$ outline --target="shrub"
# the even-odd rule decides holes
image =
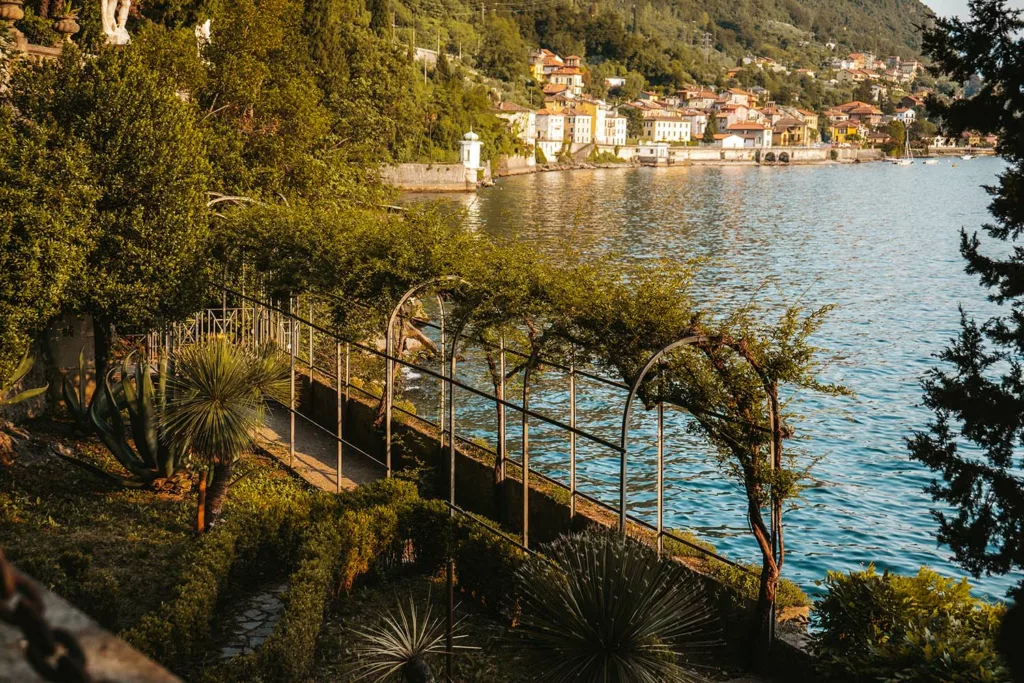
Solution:
[[[264,482],[254,482],[250,488],[242,487],[228,519],[210,533],[197,540],[172,598],[152,613],[145,615],[135,627],[121,635],[124,639],[146,654],[166,664],[173,662],[179,670],[205,649],[220,598],[233,577],[251,581],[258,569],[286,565],[295,552],[299,530],[308,520],[310,495],[269,497],[274,503],[268,506],[260,494],[289,489]]]
[[[527,660],[540,680],[568,683],[572,681],[680,681],[689,679],[677,660],[677,649],[704,649],[714,631],[713,616],[701,579],[677,563],[662,557],[644,543],[607,530],[594,530],[562,537],[546,548],[553,561],[532,557],[515,576],[522,595],[522,613],[518,630],[521,638],[520,655]]]
[[[840,680],[926,683],[989,683],[1009,680],[993,645],[1005,607],[990,605],[972,597],[968,581],[945,578],[924,567],[913,577],[877,573],[872,565],[864,571],[846,574],[830,572],[825,580],[829,592],[815,604],[821,629],[814,637],[813,646],[821,662],[823,676]]]
[[[374,569],[397,563],[401,557],[403,537],[400,533],[399,511],[408,510],[418,499],[415,487],[408,482],[392,479],[377,482],[336,498],[338,508],[333,515],[328,513],[309,529],[302,542],[297,569],[290,576],[284,611],[276,629],[256,653],[256,668],[269,680],[301,680],[306,677],[313,662],[316,644],[330,598],[340,592],[349,592],[357,579]],[[239,671],[249,667],[251,663],[240,662]]]

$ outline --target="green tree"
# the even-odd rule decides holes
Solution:
[[[92,219],[95,192],[92,186],[86,151],[79,145],[66,145],[46,128],[15,117],[5,105],[0,113],[0,377],[8,377],[18,364],[20,357],[49,319],[59,311],[71,282],[82,274],[89,245],[89,225]]]
[[[623,101],[632,101],[636,99],[640,92],[644,90],[647,86],[647,82],[643,75],[635,71],[626,72],[624,85],[620,88],[619,95]]]
[[[708,117],[706,126],[702,138],[702,142],[710,144],[715,142],[715,136],[718,131],[717,117],[712,112]]]
[[[215,524],[219,518],[230,483],[234,464],[254,443],[257,430],[264,425],[266,399],[288,400],[288,370],[282,356],[273,348],[254,350],[236,345],[222,337],[203,344],[185,347],[175,358],[175,373],[169,382],[172,392],[163,416],[164,430],[172,448],[192,454],[210,474],[201,471],[197,527],[200,534]]]
[[[902,157],[904,154],[906,131],[905,125],[897,119],[893,119],[887,126],[887,132],[889,139],[885,145],[885,149],[889,156],[896,157]]]
[[[520,34],[517,24],[509,19],[493,13],[487,17],[483,40],[478,57],[481,70],[488,75],[504,81],[513,82],[520,80],[525,76],[527,68],[527,47]]]
[[[975,576],[984,573],[1003,574],[1024,569],[1024,479],[1020,474],[1024,461],[1020,448],[1024,435],[1024,389],[1020,370],[1024,357],[1024,258],[1018,242],[1024,228],[1024,131],[1018,115],[1024,108],[1024,42],[1022,13],[1010,9],[1004,0],[973,0],[970,19],[941,18],[925,34],[925,48],[935,62],[953,80],[961,82],[978,73],[984,81],[974,98],[951,101],[929,100],[929,112],[942,118],[951,135],[970,128],[1000,134],[999,154],[1009,163],[989,192],[994,196],[989,208],[995,221],[982,227],[990,239],[1015,245],[1012,250],[997,248],[992,255],[976,234],[961,233],[961,252],[967,263],[966,272],[977,275],[993,300],[1009,307],[1009,311],[979,324],[961,309],[961,331],[939,355],[944,365],[931,370],[923,381],[925,403],[935,414],[926,431],[915,432],[909,443],[910,454],[942,477],[927,488],[941,508],[932,512],[939,524],[939,541],[950,546],[957,561]]]
[[[183,101],[156,73],[145,66],[136,50],[105,49],[87,58],[72,46],[66,46],[59,60],[15,69],[6,97],[26,123],[49,129],[56,145],[77,152],[89,171],[89,251],[75,284],[75,298],[65,307],[90,313],[94,321],[97,373],[106,371],[115,324],[125,330],[145,331],[196,310],[205,294],[209,271],[208,251],[209,221],[206,199],[209,167],[194,104]],[[67,175],[79,173],[73,166],[63,172]]]

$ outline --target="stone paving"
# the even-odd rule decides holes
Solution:
[[[220,659],[229,659],[238,655],[251,654],[272,633],[278,622],[284,606],[282,596],[287,588],[286,583],[275,586],[266,587],[248,599],[233,617],[234,622],[229,640],[221,649]]]

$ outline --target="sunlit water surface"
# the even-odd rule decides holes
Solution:
[[[703,167],[603,170],[537,174],[506,179],[476,195],[444,198],[465,206],[470,224],[486,233],[527,241],[556,253],[569,243],[586,253],[610,253],[627,260],[705,257],[698,295],[709,305],[722,308],[756,295],[776,304],[801,298],[809,306],[838,305],[815,341],[845,359],[826,370],[826,377],[857,392],[853,400],[799,396],[798,438],[789,446],[819,460],[796,507],[786,512],[787,559],[784,574],[812,592],[827,570],[853,570],[870,563],[907,574],[926,564],[950,575],[963,574],[935,542],[936,524],[929,512],[933,501],[922,491],[931,473],[908,459],[904,439],[927,422],[930,413],[921,407],[920,378],[958,326],[958,305],[980,318],[997,310],[973,277],[966,275],[958,249],[960,227],[973,231],[989,218],[983,185],[992,183],[1003,162],[992,158],[907,167],[879,164],[790,167]],[[686,415],[666,413],[666,526],[696,531],[731,557],[757,562],[758,552],[746,527],[744,497],[736,484],[723,474],[706,444],[686,433]],[[654,520],[654,414],[641,411],[634,421],[635,437],[630,452],[630,513]],[[616,440],[624,394],[582,381],[579,390],[579,425],[610,440]],[[618,457],[606,448],[579,441],[579,489],[614,504],[617,498]],[[531,423],[530,446],[531,468],[567,481],[568,447],[565,434]],[[494,442],[496,420],[491,406],[460,393],[457,400],[459,433]],[[530,406],[554,417],[569,419],[565,377],[549,371],[539,380]],[[1001,597],[1012,580],[985,576],[975,582],[980,595]],[[478,363],[466,363],[459,377],[486,391],[490,385]],[[432,385],[413,377],[410,394],[435,406]],[[518,415],[509,415],[509,450],[517,458],[521,447]]]

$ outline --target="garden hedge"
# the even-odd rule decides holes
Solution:
[[[256,573],[255,568],[286,567],[294,555],[298,537],[298,531],[305,522],[309,509],[308,501],[281,499],[271,506],[253,506],[228,516],[222,523],[198,540],[182,574],[182,579],[170,600],[164,603],[154,612],[143,617],[139,624],[122,634],[123,638],[144,653],[172,668],[181,669],[206,650],[210,634],[210,629],[223,593],[233,577],[242,582]]]

